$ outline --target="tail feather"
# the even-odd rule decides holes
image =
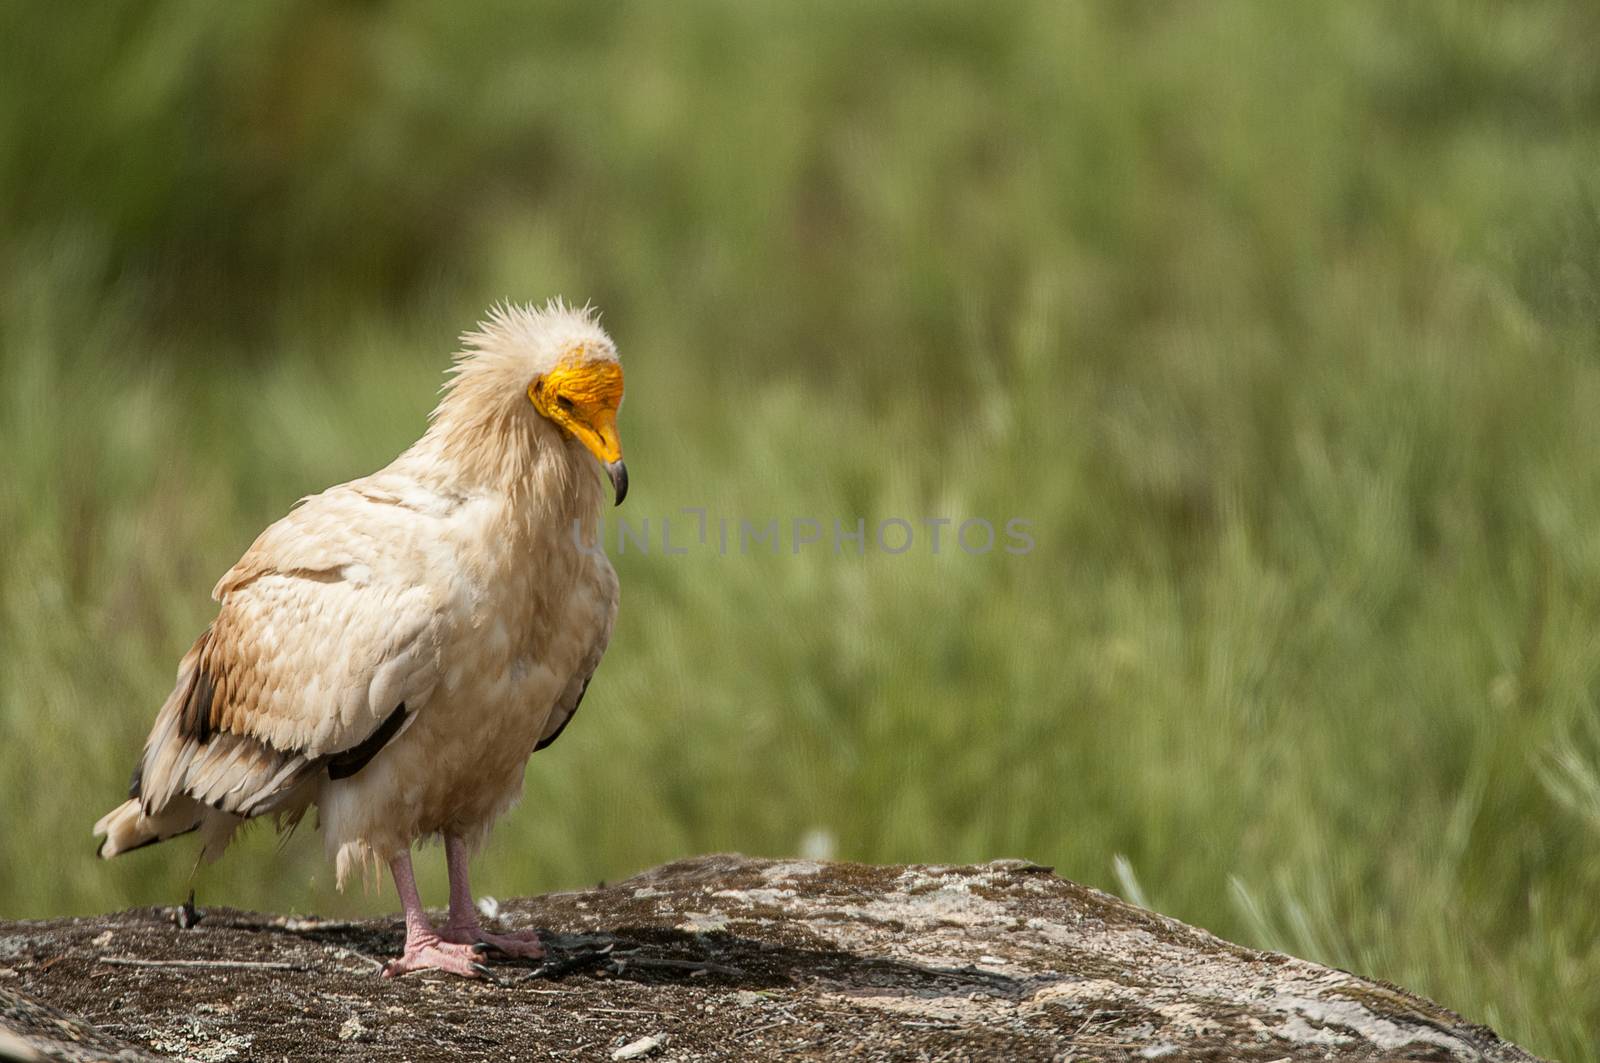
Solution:
[[[98,851],[100,858],[108,859],[124,853],[199,829],[207,810],[197,802],[180,798],[152,816],[144,813],[138,800],[128,800],[102,817],[93,828],[94,835],[103,838]]]

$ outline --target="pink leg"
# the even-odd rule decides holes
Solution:
[[[537,933],[533,930],[501,934],[488,933],[481,928],[470,889],[468,870],[469,859],[464,841],[460,837],[446,836],[445,843],[450,882],[450,908],[448,924],[441,934],[446,941],[464,944],[480,943],[512,956],[539,958],[545,955]]]
[[[390,866],[404,911],[407,932],[403,955],[385,965],[382,973],[387,978],[419,970],[436,969],[471,978],[481,976],[482,966],[477,962],[478,952],[472,946],[445,940],[434,930],[425,913],[416,886],[409,852],[403,852],[391,861]]]

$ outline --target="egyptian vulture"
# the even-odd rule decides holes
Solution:
[[[425,435],[384,469],[305,499],[263,533],[214,587],[219,614],[184,656],[133,774],[129,798],[94,825],[105,858],[192,831],[201,831],[204,857],[214,860],[243,821],[268,814],[290,828],[314,805],[341,888],[352,869],[388,863],[406,916],[405,952],[384,967],[389,976],[432,967],[472,978],[483,946],[524,957],[543,954],[536,934],[495,935],[480,928],[468,881],[468,859],[519,794],[528,757],[555,741],[574,715],[610,638],[618,602],[618,579],[597,544],[604,468],[620,505],[629,485],[615,423],[624,385],[615,347],[592,313],[553,302],[542,309],[504,306],[466,337]],[[414,841],[442,837],[451,881],[448,923],[436,929],[423,912],[409,856]]]

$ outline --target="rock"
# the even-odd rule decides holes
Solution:
[[[429,975],[381,980],[379,959],[398,952],[404,933],[399,918],[334,922],[209,908],[198,926],[181,930],[167,909],[130,911],[95,918],[0,924],[0,955],[14,973],[0,993],[0,1058],[33,1050],[48,1059],[523,1058],[605,1059],[617,1051],[664,1059],[862,1058],[1301,1061],[1400,1059],[1529,1063],[1535,1058],[1486,1029],[1398,988],[1274,953],[1246,949],[1016,860],[964,867],[893,867],[711,856],[666,865],[612,887],[500,902],[502,925],[545,929],[545,961],[494,960],[492,983]]]
[[[637,1059],[648,1055],[659,1049],[664,1042],[660,1036],[646,1036],[617,1049],[611,1053],[610,1058],[614,1061],[621,1061]]]
[[[119,1063],[152,1063],[160,1058],[100,1029],[77,1017],[4,988],[0,988],[0,1061],[23,1063],[41,1063],[48,1060],[83,1061],[115,1060]]]
[[[341,1041],[357,1041],[366,1039],[368,1031],[357,1015],[352,1014],[341,1025],[338,1032],[338,1036]]]

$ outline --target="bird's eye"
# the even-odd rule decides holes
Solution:
[[[563,410],[571,412],[574,408],[574,404],[571,399],[563,395],[557,397],[557,403]]]

